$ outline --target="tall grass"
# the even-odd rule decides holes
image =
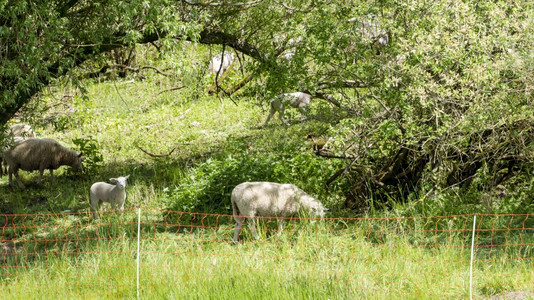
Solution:
[[[206,299],[262,298],[291,299],[403,298],[412,299],[459,298],[469,296],[469,275],[472,216],[421,218],[300,219],[294,224],[287,222],[283,232],[277,232],[275,220],[267,219],[259,220],[260,239],[255,240],[247,229],[242,230],[237,246],[232,242],[233,224],[231,215],[201,214],[143,209],[142,214],[140,244],[140,298],[187,299]],[[136,298],[137,228],[135,210],[128,210],[122,215],[104,212],[100,220],[90,220],[88,214],[13,217],[4,231],[4,240],[13,241],[12,249],[1,254],[0,293],[10,299],[28,297],[38,299],[46,298],[65,299],[74,297],[95,298]],[[523,228],[512,224],[518,216],[485,216],[487,222],[477,227],[474,278],[474,296],[486,297],[510,291],[532,291],[534,276],[532,269],[532,255],[524,251],[534,240]],[[29,226],[37,222],[49,225],[45,228]],[[522,216],[520,223],[525,223],[531,216]],[[490,222],[492,231],[483,231]],[[506,242],[496,238],[505,235]]]

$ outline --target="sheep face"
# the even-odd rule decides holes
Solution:
[[[321,204],[321,203],[316,204],[311,207],[311,211],[317,216],[321,218],[324,218],[325,216],[325,211],[328,210],[324,208]]]
[[[123,189],[126,187],[126,182],[130,175],[126,175],[128,176],[115,178],[110,178],[110,182],[115,183],[116,183],[117,186]]]
[[[82,170],[82,153],[78,153],[76,158],[74,162],[71,166],[73,169],[73,170],[77,171]]]
[[[325,217],[325,213],[328,209],[325,208],[320,201],[310,196],[306,195],[303,196],[301,196],[302,200],[302,201],[307,203],[307,207],[312,214],[318,217],[323,218]]]

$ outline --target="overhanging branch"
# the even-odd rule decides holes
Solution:
[[[212,7],[222,7],[220,6],[227,7],[250,6],[257,4],[263,1],[264,0],[258,0],[247,2],[196,2],[189,0],[182,0],[182,2],[184,2],[188,4],[193,6]]]

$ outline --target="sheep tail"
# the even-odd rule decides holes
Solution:
[[[239,216],[240,214],[239,208],[238,207],[236,203],[232,200],[231,203],[232,203],[233,215],[235,216]]]

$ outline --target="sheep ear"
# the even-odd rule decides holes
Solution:
[[[329,211],[329,208],[324,208],[324,211]]]
[[[81,152],[77,155],[80,159],[82,157],[82,153]]]
[[[117,178],[110,178],[109,181],[113,183],[117,183]]]
[[[126,178],[124,179],[128,179],[130,176],[131,175],[128,175],[124,177]]]

